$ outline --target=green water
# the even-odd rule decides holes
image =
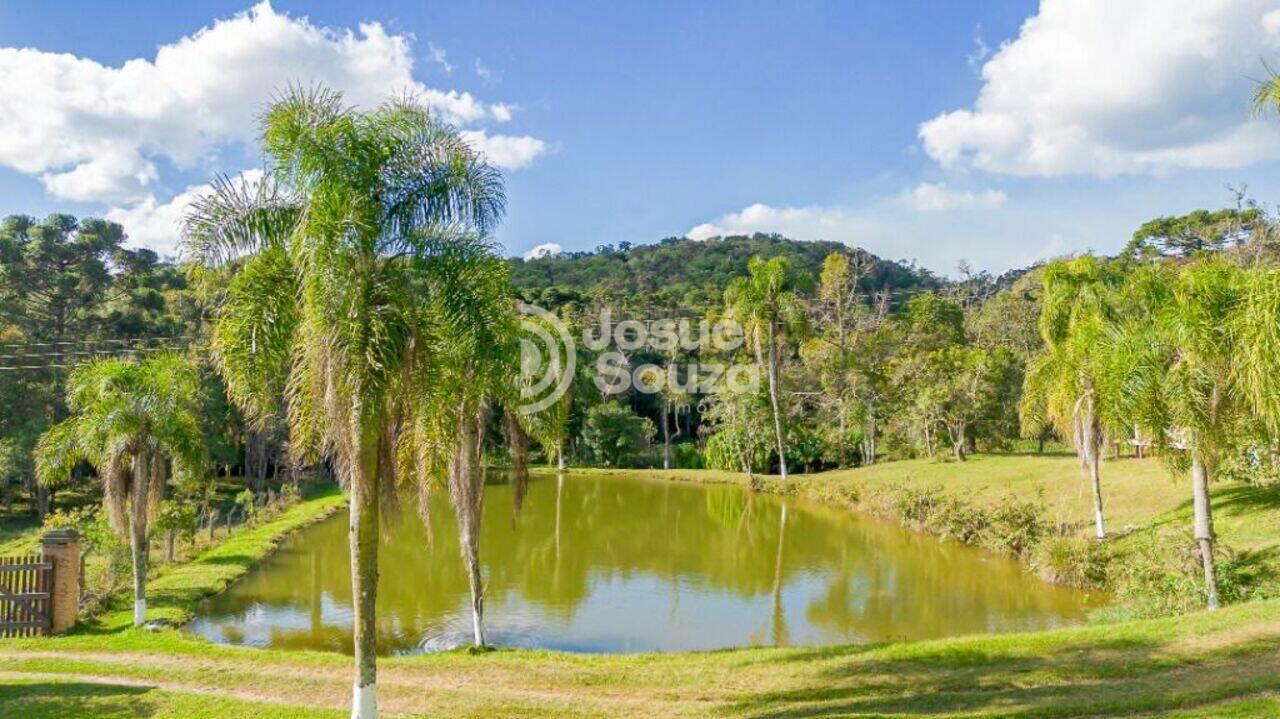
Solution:
[[[511,484],[491,484],[486,491],[481,551],[487,590],[486,620],[492,644],[594,652],[668,651],[730,647],[860,643],[1049,628],[1082,621],[1090,599],[1085,593],[1042,583],[1012,561],[847,512],[725,486],[571,476],[533,480],[518,516]],[[295,534],[277,553],[202,607],[189,629],[218,642],[280,648],[315,648],[351,652],[351,592],[345,514]],[[468,592],[451,511],[443,495],[432,504],[433,541],[411,507],[382,534],[378,604],[379,650],[390,653],[434,650],[466,644],[470,637]]]

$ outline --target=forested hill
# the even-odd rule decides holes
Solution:
[[[896,296],[942,286],[946,282],[924,269],[882,259],[858,249],[836,242],[791,240],[775,234],[757,234],[750,236],[735,236],[698,241],[672,237],[652,245],[604,245],[591,252],[571,252],[530,260],[510,259],[511,276],[516,289],[526,301],[552,307],[568,302],[606,301],[628,307],[697,310],[722,304],[724,289],[732,278],[747,274],[748,260],[755,255],[770,258],[785,255],[795,276],[797,291],[809,295],[816,285],[824,259],[833,251],[866,258],[872,265],[862,286],[867,293],[888,289]]]

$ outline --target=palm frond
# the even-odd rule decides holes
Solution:
[[[301,207],[298,199],[285,190],[274,173],[267,173],[254,181],[243,175],[235,177],[220,175],[215,177],[208,192],[200,196],[191,204],[182,221],[183,252],[188,257],[210,267],[220,266],[240,257],[269,247],[282,245],[293,234],[300,217]]]

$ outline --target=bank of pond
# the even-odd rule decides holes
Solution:
[[[495,645],[586,652],[686,651],[733,647],[856,644],[1057,628],[1085,622],[1088,612],[1106,603],[1108,595],[1045,583],[1010,558],[906,529],[895,523],[795,498],[749,492],[743,487],[572,474],[534,478],[518,507],[514,485],[500,480],[487,485],[481,543],[489,641]],[[351,580],[345,512],[297,532],[228,589],[202,603],[187,630],[221,644],[351,651]],[[429,528],[410,507],[384,525],[379,553],[379,648],[390,654],[430,652],[467,644],[471,629],[468,587],[449,499],[441,493],[431,500]]]

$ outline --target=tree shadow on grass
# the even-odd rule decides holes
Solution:
[[[27,719],[64,719],[72,717],[94,717],[98,719],[142,719],[156,715],[156,710],[141,696],[151,692],[149,688],[78,682],[20,682],[14,684],[0,685],[0,716]]]
[[[1220,520],[1228,518],[1256,515],[1260,516],[1268,510],[1280,510],[1280,485],[1238,485],[1230,487],[1211,487],[1212,506],[1215,519]],[[1172,509],[1155,518],[1146,528],[1159,529],[1174,527],[1189,526],[1192,514],[1193,501],[1189,496]]]
[[[1274,637],[1240,641],[1214,649],[1175,652],[1160,640],[1125,637],[1094,639],[1048,644],[1038,655],[1002,646],[1000,640],[928,646],[908,656],[877,657],[892,652],[845,648],[787,654],[782,663],[815,661],[829,665],[793,688],[745,695],[725,708],[722,714],[756,718],[961,714],[989,716],[1025,716],[1128,715],[1135,712],[1181,708],[1280,688]]]

